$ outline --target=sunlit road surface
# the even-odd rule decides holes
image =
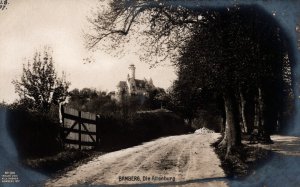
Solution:
[[[110,185],[121,184],[155,184],[161,186],[208,187],[218,187],[229,186],[238,187],[243,186],[248,187],[256,187],[265,186],[280,187],[284,186],[291,187],[300,187],[300,137],[293,136],[275,135],[271,137],[275,144],[267,145],[257,144],[253,145],[272,151],[273,155],[268,162],[262,165],[247,177],[240,179],[226,179],[224,172],[220,167],[220,161],[210,145],[211,143],[215,142],[220,135],[215,133],[209,133],[207,134],[192,134],[163,138],[134,147],[107,154],[94,159],[88,163],[77,168],[54,180],[48,181],[47,186],[64,186],[80,184],[93,185],[97,185],[106,184]],[[143,181],[143,176],[150,177],[154,176],[175,177],[175,182],[171,181],[167,181],[151,180]],[[126,176],[138,176],[141,181],[131,181],[121,180],[118,178]]]
[[[80,166],[60,177],[47,182],[47,186],[66,186],[79,184],[92,185],[97,185],[106,184],[110,185],[121,184],[158,184],[162,185],[175,184],[179,186],[227,186],[223,180],[225,176],[223,169],[220,166],[221,164],[219,159],[210,145],[217,140],[220,135],[216,133],[196,134],[174,136],[162,138],[141,145],[100,156],[85,164]]]

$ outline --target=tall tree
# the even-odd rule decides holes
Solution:
[[[43,53],[39,52],[35,52],[33,59],[26,64],[23,64],[23,71],[20,80],[15,80],[12,82],[15,87],[15,91],[20,97],[20,103],[25,104],[27,108],[40,111],[41,112],[48,112],[52,104],[57,104],[65,100],[68,94],[68,90],[70,83],[66,79],[64,72],[62,77],[57,77],[57,74],[55,70],[53,59],[51,55],[46,48]]]
[[[256,128],[259,128],[263,139],[270,142],[270,134],[279,120],[279,115],[283,109],[281,101],[283,97],[282,93],[284,89],[283,82],[290,82],[291,77],[287,67],[283,68],[283,64],[288,65],[286,58],[287,49],[279,33],[280,29],[274,22],[270,21],[262,25],[261,20],[267,20],[257,11],[249,10],[245,10],[238,8],[220,11],[213,13],[215,21],[208,24],[202,24],[199,28],[195,28],[192,40],[182,48],[177,66],[180,70],[182,76],[188,77],[192,80],[189,86],[196,85],[199,87],[210,89],[223,95],[227,117],[237,124],[240,114],[247,130],[253,128],[254,124],[250,124],[249,118],[256,118]],[[249,107],[245,107],[255,104],[256,113],[251,111],[249,116]],[[239,101],[241,105],[240,111],[236,110],[240,107],[235,106]],[[230,114],[230,106],[226,106],[226,104],[230,105],[235,112]],[[231,93],[233,98],[227,98]],[[236,104],[230,104],[230,100]],[[253,105],[250,110],[254,110]],[[239,125],[236,125],[237,130]],[[247,105],[245,104],[247,98]]]
[[[197,63],[211,61],[205,66],[201,67],[201,72],[210,77],[209,81],[202,81],[207,87],[211,86],[222,91],[226,112],[226,135],[224,139],[228,149],[228,153],[234,147],[240,144],[240,133],[238,119],[237,90],[240,86],[248,84],[248,79],[254,71],[246,71],[248,68],[260,70],[260,66],[274,68],[270,70],[280,70],[279,66],[269,64],[272,59],[277,59],[271,53],[277,46],[279,39],[287,43],[289,42],[279,25],[272,17],[258,6],[240,6],[220,8],[205,7],[203,1],[197,1],[191,0],[187,1],[153,0],[111,0],[107,10],[98,12],[97,16],[89,20],[94,28],[93,32],[87,35],[87,41],[88,47],[92,48],[102,41],[109,45],[108,49],[114,49],[132,38],[136,32],[129,31],[141,31],[139,39],[145,48],[145,52],[142,60],[159,62],[169,58],[174,62],[178,59],[180,49],[183,49],[186,44],[195,39],[194,34],[197,30],[206,29],[210,31],[205,33],[214,33],[202,47],[198,49],[189,50],[190,56],[195,58],[195,55],[204,52],[210,55],[197,59]],[[266,33],[260,32],[258,36],[252,29],[253,37],[259,36],[255,40],[245,36],[242,41],[235,35],[241,35],[244,31],[251,32],[241,28],[253,24],[249,18],[247,24],[239,25],[244,20],[236,18],[242,15],[236,13],[232,14],[225,14],[230,11],[240,12],[245,10],[251,10],[247,11],[248,15],[255,13],[257,20],[261,19],[264,21],[256,22],[254,29],[261,27],[260,31],[266,31]],[[272,77],[273,74],[268,74],[268,68],[262,68],[263,71],[253,75],[260,81],[253,81],[262,85],[265,89],[268,84],[259,76],[266,73]],[[273,28],[268,33],[268,25],[260,24],[267,21],[272,23],[279,31],[275,33]],[[257,55],[257,63],[253,63],[252,55],[254,51],[263,53],[266,51],[267,55]],[[252,45],[246,46],[244,45],[242,53],[235,52],[239,45],[245,42]],[[264,41],[261,46],[263,50],[255,46],[260,39]],[[228,22],[235,29],[233,33],[228,25],[227,27]],[[264,43],[268,38],[272,39],[270,43]],[[241,77],[241,72],[250,73]],[[267,59],[260,62],[258,58]],[[245,51],[251,51],[250,56]],[[231,22],[231,18],[235,18],[235,21]],[[263,98],[267,99],[267,93]],[[247,13],[242,16],[247,17]],[[269,81],[273,79],[266,79]],[[273,86],[271,90],[275,89]]]

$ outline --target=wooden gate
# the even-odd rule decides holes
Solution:
[[[62,127],[62,134],[65,145],[73,148],[84,149],[90,149],[98,145],[99,141],[99,139],[97,133],[97,116],[94,114],[86,112],[78,111],[74,109],[63,106],[61,106],[61,111],[60,111]]]

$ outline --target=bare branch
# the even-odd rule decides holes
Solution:
[[[131,39],[143,44],[142,49],[144,50],[138,53],[145,57],[143,59],[149,62],[155,59],[155,61],[164,61],[170,57],[175,58],[178,48],[183,44],[182,42],[188,41],[190,31],[194,26],[205,22],[205,20],[199,19],[199,15],[206,13],[201,7],[198,1],[191,0],[186,2],[186,4],[180,1],[162,0],[112,0],[109,5],[110,5],[109,9],[104,11],[102,10],[97,13],[96,19],[88,19],[93,28],[91,32],[85,35],[85,37],[88,49],[93,49],[97,47],[105,48],[112,52],[122,44],[122,38],[127,37],[127,40],[123,40],[123,42],[130,40],[129,31],[135,31],[131,35],[138,33],[139,35],[132,38]]]

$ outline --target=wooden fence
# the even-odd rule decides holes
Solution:
[[[62,126],[62,134],[65,145],[69,147],[81,149],[90,149],[98,145],[99,141],[98,133],[97,116],[94,114],[86,112],[78,111],[74,109],[63,106],[60,106],[60,114]]]

